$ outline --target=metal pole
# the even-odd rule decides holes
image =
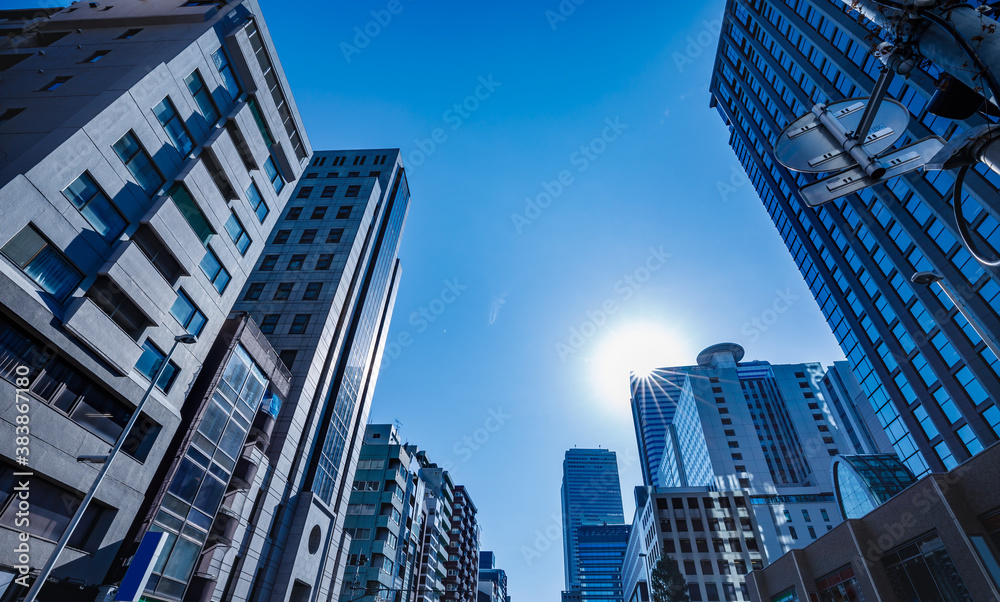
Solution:
[[[1000,347],[986,331],[985,329],[981,327],[963,302],[959,300],[958,296],[953,294],[945,284],[943,280],[935,281],[944,293],[959,310],[964,317],[997,358],[1000,359]]]
[[[46,564],[41,570],[24,598],[24,602],[34,602],[55,566],[55,564],[82,518],[88,506],[108,471],[114,459],[119,452],[133,426],[137,421],[144,406],[165,369],[169,365],[169,361],[178,344],[182,342],[189,344],[194,342],[194,337],[190,335],[175,336],[174,342],[140,401],[138,403],[127,424],[104,462],[102,467],[55,547]]]

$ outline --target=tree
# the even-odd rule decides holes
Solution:
[[[688,587],[676,561],[672,558],[664,554],[659,559],[651,575],[651,590],[652,602],[690,602]]]

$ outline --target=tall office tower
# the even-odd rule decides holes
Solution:
[[[367,425],[353,482],[344,529],[351,539],[346,573],[340,599],[362,602],[390,599],[414,600],[419,542],[426,512],[424,505],[424,484],[419,478],[420,465],[413,447],[402,445],[394,425]]]
[[[480,544],[480,532],[477,517],[477,509],[465,487],[458,484],[454,490],[454,501],[452,509],[449,543],[446,549],[448,556],[446,564],[447,574],[444,580],[445,590],[452,593],[446,594],[449,598],[470,602],[476,602],[478,597],[478,571]]]
[[[746,491],[750,495],[762,544],[771,559],[790,549],[802,547],[840,520],[831,474],[831,460],[835,455],[857,453],[848,435],[838,426],[840,420],[820,389],[824,372],[819,364],[773,365],[764,361],[741,361],[745,352],[741,346],[729,343],[711,346],[698,355],[697,366],[685,367],[687,374],[665,442],[659,477],[664,487],[708,487],[716,491]]]
[[[612,451],[603,449],[580,449],[574,448],[566,451],[563,466],[563,480],[561,489],[565,580],[567,591],[581,585],[579,528],[585,525],[624,525],[624,519],[616,454]]]
[[[844,3],[833,0],[806,0],[796,3],[755,0],[728,0],[711,88],[712,100],[731,129],[730,143],[816,298],[900,459],[917,475],[951,468],[997,440],[1000,424],[998,360],[940,288],[947,287],[991,336],[1000,336],[998,271],[984,270],[956,240],[958,236],[949,201],[954,177],[943,171],[917,171],[817,208],[806,207],[796,190],[813,178],[787,171],[774,160],[772,148],[777,136],[792,119],[809,111],[815,103],[869,95],[881,62],[871,55],[872,36],[866,25],[850,15]],[[946,137],[986,121],[979,115],[959,123],[935,116],[926,110],[939,72],[918,67],[905,78],[897,75],[888,93],[908,107],[912,117],[904,141],[936,134]],[[1000,248],[1000,231],[995,206],[1000,180],[976,172],[966,182],[967,192],[990,207],[983,211],[975,201],[965,210],[982,243]],[[944,281],[927,287],[910,283],[913,273],[928,270],[939,272]]]
[[[344,589],[343,576],[352,542],[342,529],[400,275],[397,251],[410,197],[398,150],[317,151],[271,234],[258,265],[249,279],[236,308],[250,313],[293,374],[288,403],[283,406],[260,478],[249,526],[228,575],[220,575],[220,587],[235,598],[253,601],[300,599],[336,595]]]
[[[690,600],[724,600],[728,602],[742,602],[751,600],[746,581],[748,572],[763,568],[767,560],[759,539],[756,518],[750,507],[753,501],[746,491],[715,491],[707,487],[654,488],[636,487],[636,508],[623,567],[623,589],[625,602],[644,602],[650,600],[649,579],[661,557],[665,555],[673,559],[684,576],[689,590]]]
[[[86,600],[108,572],[181,421],[186,397],[285,203],[311,152],[292,97],[256,2],[183,3],[172,0],[125,0],[111,4],[79,3],[61,10],[4,11],[0,17],[8,34],[0,42],[3,93],[0,104],[0,343],[4,432],[15,433],[15,387],[18,376],[29,380],[20,394],[30,426],[29,445],[19,445],[13,437],[0,437],[0,524],[11,527],[0,531],[0,589],[7,589],[18,561],[14,542],[23,527],[31,537],[30,570],[35,571],[47,561],[77,507],[76,502],[93,482],[101,465],[77,462],[78,455],[107,455],[178,335],[197,334],[198,343],[178,346],[131,433],[54,571],[55,578],[70,581],[68,595],[55,584],[46,585],[51,597]],[[18,527],[8,484],[13,470],[29,471],[32,506],[49,518]]]
[[[644,486],[660,486],[658,474],[666,432],[673,418],[676,405],[686,374],[683,370],[661,368],[651,371],[648,375],[630,374],[631,405],[639,450]]]
[[[510,598],[507,592],[508,588],[508,581],[506,572],[502,569],[496,567],[495,554],[491,551],[481,551],[479,563],[479,602],[510,602]]]

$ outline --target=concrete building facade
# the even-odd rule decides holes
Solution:
[[[623,566],[624,601],[629,602],[645,602],[651,599],[649,588],[652,572],[662,556],[666,555],[675,560],[687,583],[691,601],[751,601],[746,582],[748,572],[763,568],[767,559],[752,507],[752,497],[745,491],[716,492],[707,487],[661,488],[637,487],[635,493],[637,506]]]
[[[0,212],[0,308],[5,374],[0,382],[4,427],[14,431],[15,376],[27,369],[31,439],[28,463],[41,505],[47,496],[81,498],[97,474],[98,466],[78,463],[77,456],[107,454],[178,334],[195,334],[199,342],[178,347],[144,409],[144,413],[96,497],[81,533],[61,556],[53,576],[88,596],[105,578],[143,505],[145,492],[182,421],[183,405],[267,238],[312,152],[259,8],[254,0],[189,4],[152,0],[116,2],[113,6],[79,3],[65,9],[3,12],[8,33],[0,44],[4,96],[0,101]],[[54,503],[53,520],[42,531],[32,528],[31,570],[45,563],[76,506]],[[0,584],[17,561],[10,551],[18,529],[0,519]],[[5,472],[15,467],[19,453],[14,438],[2,438],[0,452]]]
[[[666,487],[709,487],[716,491],[746,491],[749,495],[761,546],[767,557],[776,558],[790,549],[806,545],[841,521],[831,475],[831,461],[839,454],[853,454],[857,451],[841,424],[838,410],[823,383],[828,374],[820,364],[795,364],[775,365],[762,361],[743,361],[744,348],[730,343],[711,346],[698,355],[698,365],[668,369],[686,374],[665,438],[658,480]],[[837,402],[847,412],[856,413],[850,408],[856,399],[839,392]],[[850,374],[840,373],[837,378],[850,380]],[[848,389],[841,381],[835,390]]]
[[[932,474],[924,477],[862,517],[849,519],[812,544],[775,559],[766,567],[750,574],[748,583],[753,601],[779,602],[843,600],[942,602],[1000,599],[1000,482],[995,478],[1000,472],[1000,445],[994,445],[949,472]]]
[[[456,485],[454,492],[454,500],[449,537],[449,543],[447,547],[448,559],[445,565],[447,572],[444,582],[446,599],[461,600],[465,602],[476,602],[478,598],[478,585],[480,549],[480,531],[477,516],[478,510],[464,485]]]
[[[352,540],[343,527],[369,412],[401,272],[397,252],[411,197],[398,150],[352,150],[316,152],[270,235],[257,266],[244,287],[236,308],[253,316],[293,375],[289,398],[277,420],[266,463],[259,472],[260,494],[247,521],[248,529],[234,556],[230,589],[235,597],[251,600],[285,600],[341,592]]]

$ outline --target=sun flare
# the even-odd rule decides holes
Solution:
[[[656,368],[682,364],[682,350],[676,334],[670,330],[656,324],[643,323],[626,326],[612,331],[600,344],[600,349],[596,356],[591,359],[591,368],[601,400],[616,402],[630,396],[629,379],[631,373],[641,376],[647,376]]]

